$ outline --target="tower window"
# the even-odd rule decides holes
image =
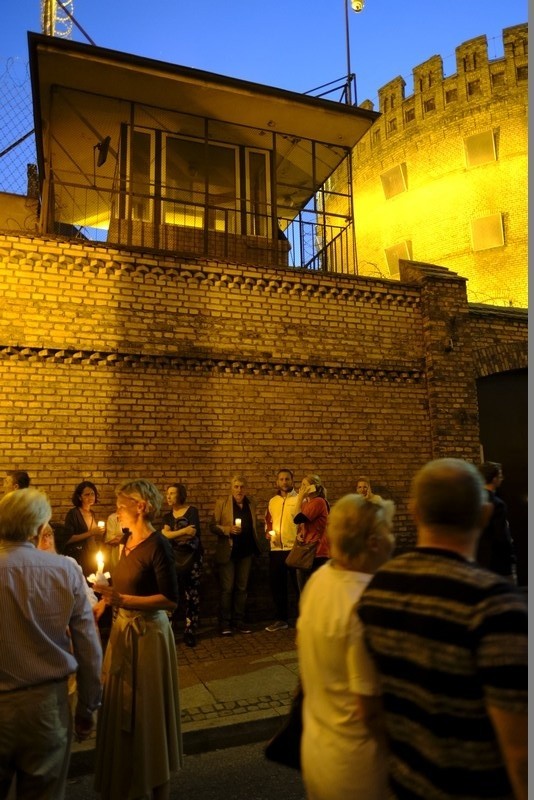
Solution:
[[[384,193],[386,199],[389,199],[400,193],[407,191],[407,176],[406,163],[402,163],[381,174],[381,180]]]
[[[468,167],[473,167],[488,163],[497,160],[494,131],[489,130],[464,138],[464,144],[466,159],[466,163]]]
[[[391,277],[398,277],[399,271],[399,260],[401,259],[412,260],[412,242],[409,240],[404,240],[384,249],[384,251],[389,272]]]
[[[471,225],[472,245],[474,251],[480,251],[503,246],[504,244],[504,232],[503,227],[502,214],[498,213],[471,220]]]

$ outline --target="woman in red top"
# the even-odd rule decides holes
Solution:
[[[311,570],[297,569],[297,579],[299,590],[301,592],[310,575],[327,561],[330,556],[328,540],[326,536],[326,525],[330,507],[326,499],[326,491],[318,475],[310,474],[303,478],[299,490],[296,503],[296,513],[293,521],[298,524],[297,539],[305,543],[316,541],[317,545],[315,556]]]

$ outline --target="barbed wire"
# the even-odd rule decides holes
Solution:
[[[28,183],[28,165],[36,164],[36,152],[30,76],[28,62],[18,57],[0,59],[0,105],[3,111],[0,121],[0,191],[23,195],[27,195]]]

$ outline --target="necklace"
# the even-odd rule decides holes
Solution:
[[[124,545],[124,550],[127,554],[131,552],[136,549],[139,545],[145,541],[145,539],[143,539],[138,542],[130,546],[128,545]]]
[[[146,536],[142,538],[138,541],[130,545],[125,544],[124,546],[124,550],[126,554],[128,554],[149,538],[153,531],[150,531],[147,536]]]

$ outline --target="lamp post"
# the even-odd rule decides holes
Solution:
[[[349,19],[349,0],[345,0],[345,22],[346,44],[347,72],[347,83],[346,100],[347,104],[352,105],[352,96],[351,87],[353,75],[351,71],[350,50]],[[350,0],[352,10],[358,13],[362,11],[365,4],[364,0]],[[356,95],[353,101],[357,102]],[[355,88],[355,96],[356,94],[356,86]]]

